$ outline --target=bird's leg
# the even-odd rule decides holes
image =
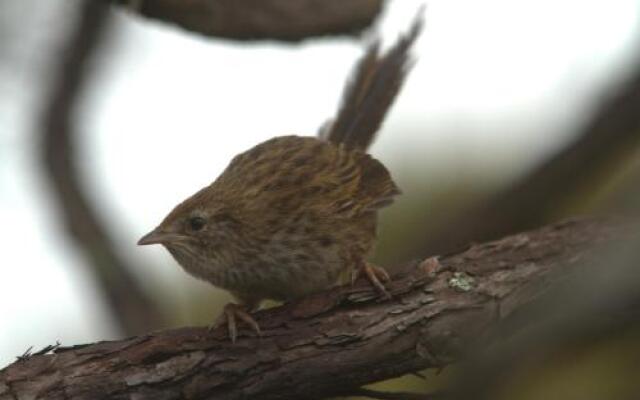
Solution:
[[[237,336],[237,329],[236,318],[240,319],[256,332],[259,337],[262,334],[259,326],[249,312],[255,309],[257,305],[246,306],[241,304],[229,303],[224,306],[222,314],[218,317],[210,329],[216,328],[226,323],[229,335],[233,344],[235,343]]]
[[[351,280],[352,286],[360,275],[364,274],[368,281],[382,294],[387,298],[392,298],[382,282],[390,282],[390,277],[384,268],[373,265],[361,259],[356,265],[356,268],[352,271]]]

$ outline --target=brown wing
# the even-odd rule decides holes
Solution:
[[[242,204],[244,209],[253,212],[269,212],[269,210],[281,210],[285,213],[294,213],[301,210],[331,217],[347,218],[388,205],[399,191],[386,168],[368,154],[341,146],[337,146],[312,137],[284,136],[269,140],[237,156],[213,185],[218,189],[223,191],[238,204]]]

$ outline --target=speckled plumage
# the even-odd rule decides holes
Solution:
[[[383,269],[366,264],[366,259],[374,246],[378,210],[391,203],[398,190],[385,167],[366,152],[403,82],[409,67],[408,52],[421,30],[422,18],[418,17],[407,35],[400,38],[386,54],[380,55],[378,42],[373,43],[356,67],[353,77],[343,93],[342,104],[335,118],[324,125],[318,137],[283,136],[270,139],[235,157],[223,173],[212,183],[178,205],[158,227],[140,240],[139,244],[163,244],[187,272],[233,293],[246,307],[230,304],[224,308],[232,340],[236,336],[235,315],[259,331],[259,327],[246,311],[255,308],[262,299],[291,300],[334,285],[341,274],[350,270],[362,271],[376,288],[388,295],[380,280],[390,279]]]
[[[365,258],[372,248],[375,237],[376,210],[391,203],[398,190],[385,167],[371,156],[360,151],[339,146],[312,137],[284,136],[271,139],[235,157],[217,180],[176,207],[159,226],[166,231],[190,231],[189,220],[196,216],[210,221],[200,232],[190,232],[196,238],[186,244],[166,244],[169,250],[186,271],[219,287],[229,290],[245,302],[252,303],[262,299],[287,300],[326,288],[336,283],[340,273],[354,266],[354,261]]]

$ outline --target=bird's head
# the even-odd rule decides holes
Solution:
[[[229,258],[229,252],[240,233],[240,223],[233,213],[231,208],[222,202],[213,187],[206,187],[181,203],[173,209],[155,229],[145,235],[138,241],[138,245],[160,244],[167,248],[180,264],[187,269],[193,264],[207,264],[213,267]]]

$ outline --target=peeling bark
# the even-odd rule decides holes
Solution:
[[[254,398],[266,399],[319,398],[345,393],[358,386],[430,367],[442,367],[459,359],[467,347],[487,338],[493,327],[543,294],[551,285],[566,279],[600,248],[623,236],[624,231],[618,223],[600,220],[572,220],[538,230],[507,237],[501,240],[472,246],[466,251],[406,265],[388,286],[392,300],[382,298],[363,282],[353,287],[339,287],[290,304],[260,312],[255,315],[263,330],[263,337],[257,338],[247,329],[241,330],[238,342],[233,346],[220,328],[210,332],[205,328],[186,328],[156,332],[123,340],[103,342],[55,349],[53,354],[38,354],[15,362],[0,372],[0,400],[19,399],[231,399]]]

